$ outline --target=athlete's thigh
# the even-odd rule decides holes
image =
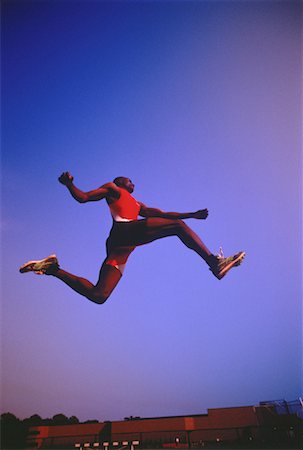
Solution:
[[[108,265],[110,265],[119,268],[118,266],[125,266],[126,263],[130,255],[134,250],[135,246],[126,245],[124,246],[114,246],[108,245],[107,248],[107,256],[103,264]]]
[[[151,217],[146,219],[146,226],[143,234],[142,235],[142,245],[153,241],[159,239],[166,237],[175,235],[178,233],[178,229],[182,226],[182,221],[177,219],[168,219],[155,217]]]
[[[103,263],[99,274],[99,278],[97,283],[95,287],[96,291],[106,297],[108,297],[114,289],[122,277],[123,273],[127,260],[129,256],[136,247],[113,247],[107,246],[107,256]]]
[[[98,281],[95,287],[96,292],[101,295],[105,298],[109,297],[112,292],[119,282],[122,276],[121,272],[115,267],[107,264],[106,265],[105,260],[100,270],[99,277]]]
[[[133,250],[137,246],[143,245],[158,239],[177,234],[180,227],[185,224],[180,220],[176,219],[168,219],[157,217],[151,217],[144,219],[127,223],[117,224],[114,227],[107,241],[107,253],[108,255],[112,254],[112,251],[121,248],[123,254],[124,248],[129,248]]]

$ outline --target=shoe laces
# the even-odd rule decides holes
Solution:
[[[220,246],[218,255],[216,256],[220,259],[224,259],[225,258],[224,255],[222,246]]]

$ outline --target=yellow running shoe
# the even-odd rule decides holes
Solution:
[[[46,274],[46,271],[51,268],[59,268],[59,266],[57,258],[55,254],[53,254],[41,260],[33,260],[28,262],[23,265],[19,268],[20,273],[33,272],[39,275],[44,274]]]
[[[220,249],[220,253],[217,257],[217,261],[214,266],[210,268],[211,271],[217,279],[221,280],[227,273],[231,268],[239,266],[242,262],[245,256],[245,252],[242,251],[232,256],[228,257],[225,258],[221,247]]]

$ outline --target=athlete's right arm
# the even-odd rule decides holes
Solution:
[[[58,178],[59,182],[67,187],[70,193],[74,199],[80,203],[84,203],[92,201],[97,201],[101,200],[105,198],[118,198],[120,194],[119,189],[113,182],[107,183],[100,187],[96,189],[91,191],[85,192],[76,187],[73,183],[73,176],[69,172],[65,172]]]

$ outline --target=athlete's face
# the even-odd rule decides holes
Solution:
[[[134,191],[134,187],[135,187],[133,183],[129,178],[125,178],[124,182],[124,186],[126,190],[130,193],[132,193]]]

